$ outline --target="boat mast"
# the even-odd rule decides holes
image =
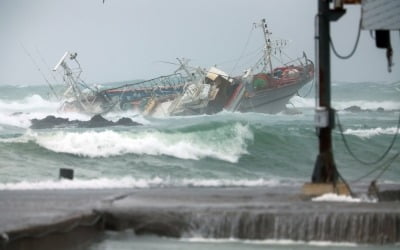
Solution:
[[[266,72],[267,70],[267,65],[269,65],[269,69],[272,74],[272,63],[271,59],[272,47],[272,43],[270,37],[271,34],[268,30],[268,29],[265,18],[261,20],[261,25],[263,30],[265,42],[264,53],[264,62],[263,71]]]
[[[178,61],[180,65],[180,66],[175,72],[179,71],[180,70],[184,70],[188,77],[192,80],[194,80],[194,77],[193,76],[188,69],[188,67],[189,59],[184,58],[180,59],[181,58],[176,58]]]

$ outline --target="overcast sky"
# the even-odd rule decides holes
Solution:
[[[292,58],[302,55],[303,50],[314,60],[314,19],[317,9],[317,0],[139,0],[106,0],[104,4],[101,0],[0,0],[0,84],[45,84],[44,79],[24,49],[25,48],[46,76],[65,51],[73,51],[78,53],[78,58],[84,70],[84,79],[90,83],[99,83],[137,79],[146,79],[173,72],[176,67],[158,61],[174,61],[176,57],[192,58],[191,64],[206,67],[216,65],[230,74],[240,55],[246,55],[254,51],[262,45],[262,33],[260,29],[252,30],[252,24],[265,17],[274,36],[292,41],[285,51]],[[387,73],[387,64],[384,50],[376,48],[368,31],[362,31],[359,47],[354,57],[345,61],[336,59],[332,53],[332,81],[380,81],[391,82],[400,80],[400,49],[399,32],[392,32],[392,45],[394,49],[394,61],[395,65],[391,74]],[[349,53],[355,41],[360,15],[360,6],[346,6],[348,13],[340,20],[332,25],[332,39],[341,53]],[[241,61],[237,64],[235,73],[240,73],[257,59],[253,56],[243,56]]]

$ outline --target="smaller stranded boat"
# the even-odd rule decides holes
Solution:
[[[265,43],[262,57],[254,67],[247,70],[243,75],[235,77],[230,76],[220,69],[212,67],[207,70],[200,68],[193,68],[188,66],[188,60],[177,58],[180,66],[173,74],[135,83],[131,83],[112,88],[104,89],[91,88],[80,79],[81,69],[75,53],[66,52],[54,69],[55,71],[61,66],[64,70],[64,81],[68,87],[64,94],[64,100],[61,107],[61,111],[77,111],[92,114],[100,114],[115,111],[135,110],[145,115],[167,116],[213,114],[224,110],[246,112],[277,113],[284,110],[290,98],[294,96],[299,89],[314,78],[314,66],[304,53],[302,58],[296,59],[274,68],[272,64],[273,51],[281,50],[288,42],[284,40],[271,40],[267,25],[264,18],[258,26],[263,28]],[[78,66],[74,71],[65,63],[68,56],[71,60],[75,61]],[[254,71],[261,66],[263,69],[259,72]]]
[[[289,101],[297,92],[303,86],[314,79],[314,65],[312,61],[308,59],[303,51],[303,57],[285,63],[281,66],[274,68],[272,62],[273,52],[280,51],[288,42],[285,40],[272,40],[265,19],[262,19],[260,24],[256,25],[263,29],[265,43],[262,57],[259,61],[253,68],[262,67],[260,72],[254,74],[253,69],[247,70],[244,76],[237,78],[240,82],[232,95],[225,108],[229,110],[237,110],[243,112],[277,113],[283,111]]]

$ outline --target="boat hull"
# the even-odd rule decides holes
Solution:
[[[255,112],[262,113],[275,114],[285,110],[286,106],[291,98],[296,94],[298,90],[306,84],[312,80],[308,79],[300,82],[296,82],[291,84],[288,84],[274,88],[256,91],[253,95],[244,96],[239,106],[237,111],[244,112]]]

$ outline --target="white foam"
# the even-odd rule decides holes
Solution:
[[[53,190],[76,189],[100,189],[123,188],[140,188],[163,187],[185,187],[189,186],[194,187],[243,187],[272,186],[285,186],[276,180],[264,180],[266,179],[250,180],[245,179],[239,180],[217,179],[208,180],[204,179],[190,179],[176,180],[169,178],[162,178],[158,177],[150,178],[141,178],[124,177],[120,178],[104,178],[84,180],[85,179],[64,180],[66,179],[58,180],[28,181],[24,181],[13,183],[0,183],[0,190]]]
[[[55,111],[58,108],[59,104],[58,102],[52,102],[44,99],[39,95],[35,94],[33,95],[17,101],[8,101],[0,100],[0,109],[3,113],[3,111],[10,112],[25,112],[49,110]]]
[[[41,132],[28,130],[25,134],[17,138],[5,139],[0,139],[3,142],[9,142],[24,143],[29,141],[33,141],[42,147],[54,152],[61,153],[67,153],[84,157],[107,157],[127,154],[150,155],[164,155],[171,156],[182,159],[188,159],[197,160],[208,157],[230,162],[234,163],[238,162],[240,156],[247,153],[247,140],[253,140],[253,134],[247,125],[237,123],[231,127],[231,125],[218,128],[214,130],[206,131],[183,133],[179,132],[175,133],[170,133],[155,131],[114,131],[110,130],[100,131],[71,132],[61,131],[49,131]]]
[[[358,100],[355,100],[351,101],[334,101],[332,106],[336,109],[338,110],[342,110],[349,107],[353,106],[357,106],[364,110],[368,109],[369,110],[377,110],[378,108],[382,108],[385,110],[399,110],[400,108],[400,102],[390,101],[376,101]]]
[[[141,124],[145,125],[149,125],[152,123],[141,114],[132,110],[128,111],[120,112],[110,112],[102,116],[106,119],[114,122],[118,121],[121,118],[129,118]]]
[[[182,182],[183,186],[208,187],[245,187],[268,186],[270,187],[275,186],[282,186],[284,185],[280,180],[276,179],[272,179],[268,180],[261,178],[258,179],[253,180],[243,179],[239,180],[219,179],[206,179],[202,180],[196,179],[183,179]]]
[[[397,127],[383,128],[377,127],[379,128],[363,129],[347,129],[342,133],[346,134],[353,135],[363,138],[368,138],[379,135],[392,135],[396,134],[397,130]]]
[[[315,99],[313,98],[304,98],[299,96],[295,96],[290,99],[289,104],[286,105],[288,108],[292,107],[291,103],[292,104],[297,108],[315,108]]]
[[[8,101],[0,100],[0,123],[6,125],[15,126],[24,128],[28,128],[31,124],[30,119],[42,119],[49,115],[65,118],[81,120],[88,120],[91,118],[86,115],[75,113],[64,113],[62,114],[58,113],[59,102],[48,101],[44,99],[38,95],[32,95],[21,100],[15,101]]]
[[[333,101],[332,105],[335,109],[340,110],[353,106],[358,106],[365,110],[369,109],[370,110],[377,110],[378,108],[382,108],[385,110],[400,110],[400,102],[392,101],[380,101],[358,100],[352,100],[350,101]],[[290,103],[294,105],[297,108],[315,108],[315,98],[303,98],[299,96],[295,96],[290,99]],[[292,107],[288,103],[287,107]]]
[[[0,118],[1,124],[19,127],[24,128],[29,128],[31,125],[31,120],[34,119],[42,119],[46,117],[47,116],[51,115],[56,117],[67,118],[71,120],[79,120],[86,121],[90,119],[90,116],[84,115],[85,114],[73,113],[63,113],[61,114],[54,110],[55,111],[41,112],[27,112],[15,114],[5,113],[0,113]]]
[[[124,177],[126,178],[116,179],[102,178],[98,179],[86,180],[79,179],[71,180],[61,179],[63,180],[49,180],[34,182],[24,181],[16,183],[8,183],[0,184],[0,190],[38,190],[79,189],[98,189],[121,188],[147,188],[152,186],[156,186],[160,185],[164,181],[160,178],[156,177],[152,179],[136,179],[128,177]]]
[[[216,243],[240,243],[244,244],[265,245],[306,245],[324,247],[330,247],[334,246],[339,247],[339,246],[344,247],[355,247],[359,246],[355,243],[347,242],[342,242],[320,241],[296,241],[288,239],[276,239],[254,240],[245,240],[234,238],[224,238],[220,239],[214,238],[193,237],[189,238],[181,238],[180,241],[188,242],[207,243],[215,244]]]
[[[320,202],[340,202],[359,203],[363,202],[372,203],[377,201],[375,200],[369,199],[366,197],[362,197],[356,198],[349,196],[343,195],[339,195],[332,193],[328,193],[311,199],[313,200],[311,201]]]

